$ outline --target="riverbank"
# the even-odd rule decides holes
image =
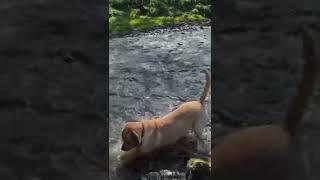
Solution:
[[[211,26],[211,20],[209,19],[203,19],[203,20],[195,22],[191,21],[188,21],[177,24],[170,24],[152,27],[147,28],[141,31],[121,32],[109,32],[109,39],[123,37],[132,37],[144,35],[153,34],[161,34],[169,32],[176,32],[181,31],[179,32],[194,30],[203,29],[203,28]]]
[[[108,29],[110,33],[122,33],[142,32],[157,28],[162,28],[168,26],[179,25],[185,23],[200,23],[211,17],[211,2],[206,0],[196,1],[183,0],[171,1],[161,1],[157,0],[147,1],[149,0],[141,1],[115,0],[110,0],[108,8]]]

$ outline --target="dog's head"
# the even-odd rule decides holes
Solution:
[[[142,135],[143,127],[141,122],[127,122],[122,132],[122,136],[123,144],[121,149],[124,151],[128,151],[136,147],[141,144]]]

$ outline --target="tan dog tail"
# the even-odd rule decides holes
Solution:
[[[319,64],[318,60],[316,56],[315,42],[313,37],[310,32],[305,29],[303,31],[303,47],[305,63],[303,72],[303,76],[302,83],[298,87],[298,94],[294,97],[285,120],[285,127],[290,135],[294,135],[297,131],[301,124],[303,114],[307,107],[308,103],[309,97],[313,95],[316,82],[318,68]]]
[[[209,92],[211,85],[211,78],[210,74],[208,70],[203,70],[204,74],[205,72],[206,77],[206,81],[204,89],[201,95],[199,100],[201,104],[204,104],[205,99],[207,96]]]

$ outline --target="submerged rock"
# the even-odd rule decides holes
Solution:
[[[161,170],[157,172],[151,172],[146,175],[142,176],[141,179],[142,180],[150,180],[167,179],[184,180],[185,180],[186,176],[187,175],[183,172],[167,170]]]
[[[209,160],[205,160],[194,158],[193,158],[189,160],[187,166],[186,180],[208,180],[210,179],[211,165],[211,161]]]

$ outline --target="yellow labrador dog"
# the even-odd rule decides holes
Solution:
[[[208,119],[204,105],[205,98],[207,97],[211,84],[211,78],[209,72],[205,70],[206,77],[206,81],[204,89],[199,100],[197,101],[192,101],[181,104],[177,109],[170,113],[158,119],[146,120],[138,122],[130,122],[126,123],[124,128],[122,132],[122,139],[123,141],[122,150],[127,152],[121,156],[122,163],[130,162],[135,159],[139,156],[145,154],[165,145],[168,145],[174,143],[184,136],[187,135],[189,130],[193,130],[193,131],[199,140],[202,141],[202,131],[208,121]]]
[[[308,179],[304,168],[301,145],[298,134],[304,112],[307,107],[309,97],[313,95],[315,84],[319,69],[319,59],[316,55],[314,40],[310,33],[304,29],[303,34],[303,43],[305,64],[302,83],[299,87],[297,96],[293,100],[283,125],[269,125],[247,128],[234,133],[226,137],[223,142],[213,149],[212,155],[213,165],[213,180],[296,180]]]

